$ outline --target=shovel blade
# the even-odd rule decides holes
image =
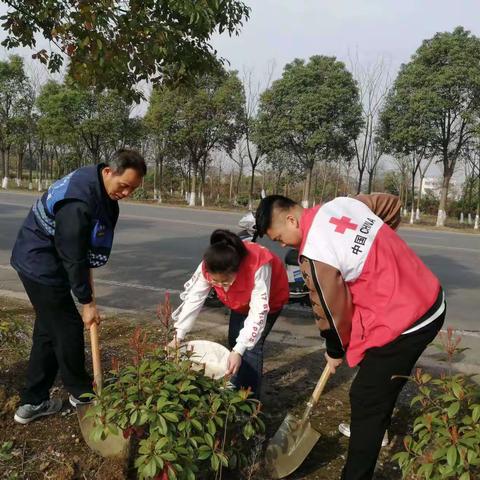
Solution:
[[[307,422],[302,426],[300,420],[291,414],[288,414],[280,427],[270,441],[266,450],[266,461],[267,467],[271,473],[273,479],[280,479],[286,477],[296,470],[303,462],[317,442],[321,435]]]
[[[89,405],[78,405],[76,408],[80,427],[84,440],[89,447],[91,449],[103,457],[123,459],[128,456],[129,439],[125,439],[121,433],[115,434],[109,433],[104,440],[94,440],[90,437],[94,427],[93,417],[84,418],[89,408]]]

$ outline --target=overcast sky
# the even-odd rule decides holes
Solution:
[[[280,76],[284,65],[295,58],[307,58],[316,54],[335,56],[348,64],[350,54],[358,52],[361,62],[373,62],[380,57],[388,59],[394,74],[402,63],[406,63],[424,39],[431,38],[437,31],[450,31],[460,24],[476,35],[480,35],[480,0],[474,0],[258,0],[248,0],[244,2],[251,7],[251,16],[238,37],[219,36],[212,41],[220,56],[230,59],[231,67],[241,71],[244,67],[253,68],[258,76],[265,71],[269,62],[275,60],[277,67],[276,75]]]

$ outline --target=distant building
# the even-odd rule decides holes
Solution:
[[[436,198],[440,198],[441,190],[443,181],[443,177],[425,177],[422,184],[421,188],[422,196],[429,193],[433,194]],[[457,199],[460,193],[460,190],[457,183],[454,179],[451,179],[449,186],[449,198]]]

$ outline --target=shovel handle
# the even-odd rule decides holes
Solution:
[[[311,396],[303,415],[302,420],[302,425],[308,420],[311,411],[318,401],[320,396],[323,391],[326,384],[331,374],[330,366],[327,363],[317,384]]]
[[[326,384],[331,374],[331,371],[329,366],[328,363],[326,365],[311,397],[310,401],[314,406],[318,401],[320,396],[323,391]]]
[[[98,329],[98,325],[95,321],[90,327],[90,337],[92,357],[94,380],[98,393],[102,391],[103,384],[100,351]],[[93,300],[95,296],[94,282],[93,275],[93,271],[91,268],[89,271],[89,278],[92,294]]]
[[[94,380],[98,393],[100,393],[103,386],[103,382],[101,364],[99,343],[98,330],[98,326],[96,322],[93,322],[90,327],[90,337],[92,358],[93,368]]]

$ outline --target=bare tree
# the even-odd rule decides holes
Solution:
[[[244,68],[243,73],[243,82],[245,91],[246,101],[244,124],[244,139],[247,153],[250,165],[251,173],[249,193],[249,209],[252,210],[255,173],[257,168],[265,158],[258,147],[253,140],[255,124],[260,96],[261,92],[270,87],[275,68],[275,62],[271,61],[267,66],[266,76],[265,74],[263,81],[258,80],[254,80],[254,73],[253,69]]]
[[[229,158],[231,159],[238,168],[238,177],[235,186],[233,200],[233,202],[236,206],[239,195],[239,192],[244,170],[245,166],[245,161],[248,155],[247,148],[247,143],[244,137],[237,144],[235,150],[228,153]],[[233,176],[232,181],[233,183]]]
[[[354,148],[356,161],[359,174],[357,188],[357,194],[361,192],[364,174],[366,170],[369,176],[368,187],[368,192],[370,193],[376,169],[383,154],[383,150],[376,135],[380,113],[390,87],[391,81],[389,73],[389,66],[383,57],[380,57],[374,62],[365,66],[361,64],[357,50],[354,57],[350,55],[350,68],[354,77],[358,84],[364,126],[362,131],[358,138],[354,139]]]

